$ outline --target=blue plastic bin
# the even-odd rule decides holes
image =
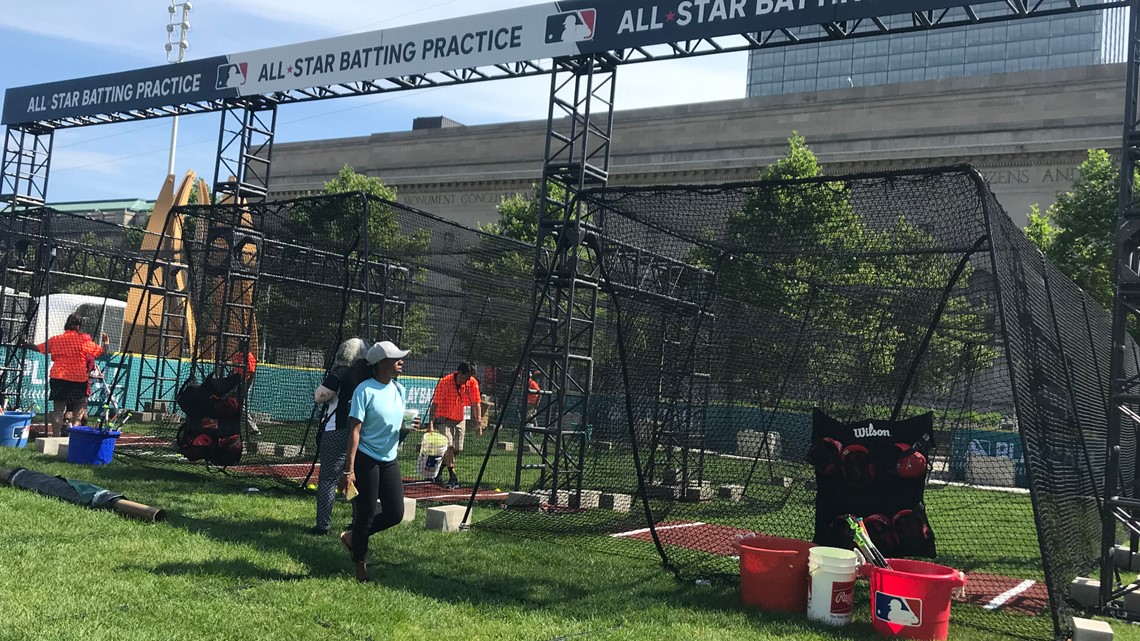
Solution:
[[[91,465],[104,465],[111,462],[116,440],[120,435],[120,431],[102,431],[96,428],[84,426],[74,426],[69,429],[68,454],[67,461],[74,464]]]
[[[7,447],[24,448],[27,444],[29,429],[33,414],[18,412],[6,412],[0,416],[0,446]]]

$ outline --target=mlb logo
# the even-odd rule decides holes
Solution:
[[[876,591],[874,597],[874,616],[879,619],[890,624],[892,628],[899,627],[918,627],[922,625],[922,599],[897,596]]]
[[[596,9],[583,9],[581,10],[555,14],[548,17],[545,38],[545,44],[587,41],[593,39],[596,15]]]
[[[221,90],[238,87],[245,84],[247,76],[248,63],[232,63],[219,65],[217,70],[216,89]]]

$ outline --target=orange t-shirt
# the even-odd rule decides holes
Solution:
[[[238,372],[242,375],[244,381],[248,382],[252,379],[256,371],[257,361],[255,356],[250,352],[246,352],[244,360],[240,351],[233,355],[232,360],[234,366],[234,370]]]
[[[89,379],[89,374],[87,366],[87,356],[94,358],[101,356],[104,350],[86,334],[82,334],[74,330],[66,330],[61,334],[51,337],[44,343],[39,344],[35,347],[42,353],[49,353],[51,358],[51,368],[49,372],[49,378],[75,382],[87,383]]]
[[[464,421],[464,407],[473,406],[480,404],[481,400],[478,382],[474,377],[470,377],[463,385],[458,385],[455,380],[455,371],[440,379],[436,387],[432,403],[436,409],[436,417],[454,421]]]
[[[528,379],[528,384],[527,405],[537,405],[539,402],[539,397],[540,385],[532,378]]]

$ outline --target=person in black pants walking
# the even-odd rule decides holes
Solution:
[[[318,477],[316,523],[310,532],[316,535],[326,535],[329,530],[334,506],[337,483],[343,471],[350,431],[349,427],[349,408],[357,383],[370,377],[365,358],[369,346],[361,338],[350,338],[342,343],[335,356],[334,365],[322,383],[314,392],[314,402],[327,404],[327,409],[318,432],[318,453],[320,468]]]
[[[349,418],[349,436],[345,468],[338,485],[344,492],[354,485],[359,493],[355,498],[353,529],[341,534],[341,541],[349,549],[354,562],[356,579],[362,582],[368,581],[367,556],[370,535],[401,523],[404,513],[402,480],[397,459],[399,436],[407,401],[407,390],[396,379],[402,370],[403,360],[410,351],[400,349],[389,340],[373,344],[367,353],[366,360],[373,376],[358,385],[351,400]],[[378,500],[382,511],[375,513]]]

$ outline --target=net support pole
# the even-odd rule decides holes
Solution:
[[[1114,555],[1118,526],[1122,525],[1135,532],[1140,525],[1136,517],[1140,507],[1136,499],[1135,479],[1121,479],[1122,457],[1136,457],[1135,439],[1128,439],[1129,449],[1122,448],[1122,427],[1125,411],[1135,413],[1140,406],[1140,381],[1128,377],[1125,368],[1128,320],[1140,316],[1140,210],[1136,201],[1134,185],[1140,160],[1140,127],[1138,123],[1138,91],[1140,84],[1140,0],[1129,2],[1125,96],[1119,192],[1119,212],[1116,228],[1114,263],[1114,292],[1112,332],[1112,348],[1109,371],[1109,406],[1106,442],[1106,462],[1103,481],[1105,504],[1102,520],[1100,571],[1100,605],[1102,610],[1113,609],[1116,601],[1136,586],[1118,587]]]
[[[593,348],[599,291],[598,252],[587,248],[583,222],[585,207],[579,204],[578,196],[585,188],[603,186],[608,182],[616,73],[616,63],[602,56],[585,56],[555,60],[552,76],[539,210],[532,303],[535,312],[534,343],[529,355],[528,371],[540,370],[544,399],[534,423],[520,428],[516,468],[516,486],[525,467],[539,467],[539,487],[551,489],[550,504],[560,505],[560,489],[579,494],[582,488],[582,470],[587,444],[587,425],[594,370]],[[524,465],[523,454],[532,448],[540,452],[541,464]]]

